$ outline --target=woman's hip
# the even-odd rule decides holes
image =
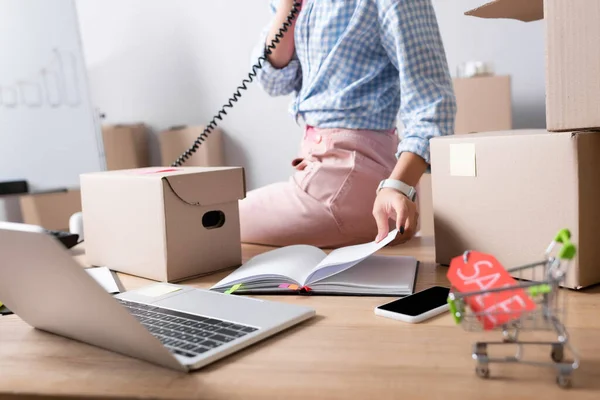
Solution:
[[[374,225],[374,221],[371,213],[378,183],[389,176],[396,163],[395,155],[398,144],[398,139],[395,131],[375,131],[336,129],[317,129],[308,127],[304,135],[299,156],[292,163],[296,169],[292,180],[305,192],[328,208],[342,230],[348,233],[364,229],[365,225]]]

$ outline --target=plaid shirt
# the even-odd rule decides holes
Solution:
[[[456,107],[452,83],[444,49],[431,0],[304,0],[295,28],[295,53],[293,59],[285,68],[277,69],[265,61],[257,77],[265,91],[272,96],[296,94],[289,110],[295,118],[302,117],[306,124],[320,128],[336,128],[379,130],[395,129],[399,110],[404,128],[396,156],[405,151],[417,154],[430,163],[429,138],[453,133]],[[260,42],[254,52],[254,60],[264,52],[269,25],[262,33]],[[279,1],[271,0],[270,9],[274,14]]]

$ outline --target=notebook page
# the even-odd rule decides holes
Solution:
[[[313,287],[322,290],[330,286],[345,287],[349,292],[353,289],[363,289],[356,291],[361,292],[402,292],[412,291],[417,270],[417,261],[415,257],[372,255],[353,267],[315,283]]]
[[[330,253],[312,270],[306,282],[312,283],[338,273],[351,267],[373,254],[394,240],[398,231],[397,229],[391,231],[385,239],[378,243],[372,242],[336,249]]]
[[[276,249],[258,255],[252,258],[229,275],[216,284],[210,289],[217,289],[252,280],[258,280],[265,277],[275,277],[280,276],[287,277],[301,286],[311,269],[325,258],[326,253],[320,249],[312,246],[304,245],[295,245]]]

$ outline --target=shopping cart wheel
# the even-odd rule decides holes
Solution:
[[[502,342],[509,343],[513,343],[517,341],[519,332],[519,327],[517,323],[514,323],[509,325],[505,325],[502,332],[504,337]]]
[[[480,357],[487,357],[487,343],[477,343],[475,346],[474,350],[475,356]]]
[[[571,377],[570,375],[565,375],[561,374],[557,376],[557,384],[562,388],[570,388],[572,384]]]
[[[490,374],[490,371],[488,366],[486,365],[478,365],[476,368],[476,374],[481,378],[488,378]]]
[[[552,346],[551,357],[554,362],[559,363],[563,361],[564,359],[564,346],[561,344],[553,344]]]

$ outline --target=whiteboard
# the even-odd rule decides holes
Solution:
[[[0,0],[0,181],[18,180],[23,179],[29,182],[31,191],[46,190],[61,187],[78,187],[80,173],[100,171],[105,169],[100,127],[91,103],[75,5],[73,0]]]

